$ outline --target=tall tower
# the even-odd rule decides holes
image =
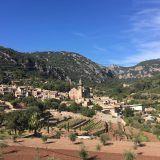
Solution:
[[[79,99],[83,98],[83,84],[81,79],[80,78],[78,85],[78,95]]]

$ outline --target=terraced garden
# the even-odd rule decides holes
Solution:
[[[74,127],[86,121],[86,119],[82,118],[78,118],[74,119],[70,119],[61,123],[60,123],[56,126],[59,128],[65,128],[65,129],[69,128],[73,129]]]
[[[103,133],[105,130],[105,126],[104,128],[105,124],[105,123],[101,121],[98,121],[94,119],[91,119],[90,122],[89,122],[81,128],[82,130],[86,131],[90,134],[95,135],[97,135],[97,133]]]
[[[81,118],[78,118],[74,119],[70,119],[58,124],[57,126],[58,128],[71,129],[76,129],[86,132],[91,135],[97,135],[101,134],[105,132],[105,122],[101,121],[97,121],[96,119],[89,119]]]

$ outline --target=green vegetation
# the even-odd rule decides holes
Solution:
[[[48,136],[44,135],[42,135],[41,138],[44,143],[46,143],[48,139]]]
[[[71,133],[69,136],[69,139],[73,142],[75,142],[77,138],[77,135],[75,133]]]
[[[127,151],[123,154],[124,160],[135,160],[136,157],[134,153],[130,151]]]
[[[83,160],[87,160],[89,155],[87,151],[84,146],[83,146],[80,151],[79,154],[80,158]]]
[[[123,116],[128,118],[129,117],[133,117],[134,115],[134,111],[130,108],[125,108],[125,110],[123,112]]]
[[[139,145],[140,147],[142,142],[147,142],[148,141],[148,137],[147,137],[142,133],[137,133],[139,134],[135,134],[133,137],[134,146],[134,150],[135,148],[136,150]]]
[[[100,140],[103,145],[106,145],[109,139],[108,135],[104,133],[104,135],[103,133],[100,137]]]
[[[99,83],[105,80],[110,76],[111,76],[106,70],[90,60],[84,57],[79,54],[71,52],[43,52],[25,53],[21,53],[8,48],[0,47],[1,54],[0,56],[1,60],[0,65],[0,76],[1,82],[6,83],[10,83],[12,79],[13,80],[28,79],[28,82],[26,81],[24,82],[28,83],[35,85],[41,85],[46,89],[50,89],[62,91],[67,91],[70,87],[69,83],[67,83],[64,81],[59,84],[57,80],[65,80],[69,78],[76,82],[81,78],[85,79],[85,82],[89,84],[90,82],[93,83]],[[53,79],[57,82],[53,84],[51,80],[50,83],[43,84],[43,82],[39,84],[37,80],[38,79],[40,80],[39,81],[48,79],[49,80]],[[22,80],[20,83],[23,82]]]
[[[56,131],[56,135],[55,133],[54,138],[59,139],[60,139],[62,134],[61,131]]]
[[[64,122],[58,124],[57,126],[60,128],[65,128],[66,129],[73,128],[77,125],[85,121],[85,119],[83,118],[74,118],[76,119],[72,118],[74,119],[69,119],[68,121],[64,121]]]
[[[5,148],[9,146],[5,143],[4,142],[0,142],[0,159],[3,160],[3,150],[1,150]]]
[[[43,127],[41,125],[40,118],[41,118],[39,113],[36,112],[32,114],[29,120],[29,129],[33,131],[34,131],[34,135],[37,135],[37,130],[39,130]]]

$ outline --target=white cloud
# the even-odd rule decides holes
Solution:
[[[120,62],[117,64],[121,64],[128,65],[135,64],[141,61],[152,59],[160,58],[160,8],[156,7],[153,8],[149,8],[141,10],[136,13],[132,16],[130,20],[131,24],[131,27],[128,33],[130,38],[130,45],[133,45],[135,48],[136,53],[129,56],[125,58]]]
[[[87,38],[87,35],[81,32],[73,32],[74,35],[82,38]]]
[[[96,46],[92,47],[98,51],[102,52],[106,52],[107,51],[106,48],[100,47],[96,45],[94,45]]]

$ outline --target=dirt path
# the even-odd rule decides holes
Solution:
[[[38,149],[38,152],[37,149],[29,147],[25,147],[11,146],[13,147],[9,147],[4,150],[3,149],[3,154],[4,160],[34,160],[39,157],[42,160],[46,160],[50,157],[55,157],[59,159],[57,160],[80,160],[79,156],[79,152],[75,150],[62,150],[54,149],[56,150],[46,149]],[[96,158],[100,160],[123,160],[123,158],[122,154],[111,153],[95,152],[89,152],[89,157],[91,157],[87,160],[93,160]],[[148,157],[140,155],[139,154],[136,158],[136,160],[159,160],[159,157]]]
[[[23,146],[32,147],[37,148],[35,147],[44,148],[52,149],[69,150],[78,150],[79,152],[81,145],[79,144],[74,144],[67,138],[62,138],[59,140],[53,139],[49,139],[47,144],[44,144],[41,139],[37,138],[24,138],[22,139],[18,139],[18,143],[13,143],[12,141],[8,140],[8,144],[12,146]],[[108,145],[104,146],[102,146],[101,151],[101,152],[110,153],[122,154],[127,150],[133,150],[133,143],[131,142],[113,141],[115,142],[110,142]],[[140,154],[146,156],[155,156],[160,158],[160,142],[146,142],[143,147],[138,147],[138,148],[135,152],[136,154]],[[88,151],[96,151],[96,146],[97,144],[101,144],[99,140],[97,139],[93,139],[95,140],[83,140],[83,142],[86,147]],[[77,139],[77,142],[81,142],[80,140],[78,141]]]

